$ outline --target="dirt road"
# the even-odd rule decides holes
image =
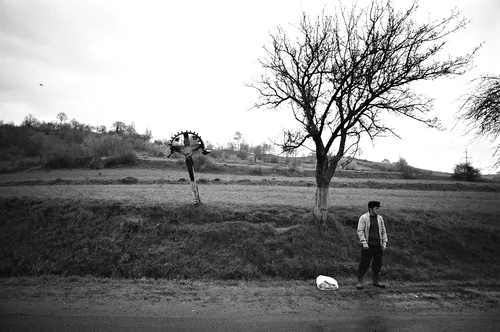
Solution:
[[[472,283],[420,284],[390,284],[389,288],[382,290],[368,285],[364,291],[356,291],[352,280],[339,280],[341,288],[336,292],[321,291],[316,288],[314,282],[285,282],[269,281],[263,282],[211,281],[121,280],[71,277],[67,278],[44,277],[40,278],[22,278],[0,279],[0,331],[248,331],[500,331],[500,284]]]

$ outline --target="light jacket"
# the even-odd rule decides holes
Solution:
[[[357,232],[361,244],[367,244],[368,242],[370,226],[370,216],[369,211],[361,216],[358,223]],[[385,248],[388,241],[384,221],[382,216],[378,215],[377,217],[380,242],[382,247]]]

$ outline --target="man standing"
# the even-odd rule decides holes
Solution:
[[[383,252],[385,251],[388,240],[383,218],[379,214],[380,206],[380,202],[376,201],[370,201],[368,204],[368,212],[361,216],[358,223],[357,232],[362,248],[361,258],[358,270],[358,278],[357,289],[364,289],[363,279],[364,275],[368,270],[373,259],[372,267],[373,277],[373,285],[384,289],[386,286],[380,282],[379,274],[381,269]]]

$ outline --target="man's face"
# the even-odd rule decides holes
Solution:
[[[381,207],[375,207],[370,209],[369,208],[370,215],[374,216],[378,215],[380,208]]]

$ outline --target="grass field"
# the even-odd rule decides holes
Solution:
[[[306,177],[264,176],[200,173],[200,193],[203,205],[194,208],[188,182],[178,180],[188,174],[178,170],[132,168],[115,170],[36,171],[0,175],[0,276],[55,274],[60,275],[92,275],[101,277],[150,278],[277,279],[309,279],[321,274],[347,277],[354,276],[360,250],[355,230],[359,216],[366,211],[366,201],[374,199],[381,201],[389,235],[389,245],[383,270],[384,278],[415,281],[493,279],[500,273],[500,226],[496,210],[500,200],[499,184],[473,184],[469,186],[444,181],[380,179],[375,180],[338,178],[330,192],[330,210],[333,222],[325,228],[317,228],[311,218],[315,187],[310,185],[314,180]],[[117,184],[123,177],[135,177],[137,184]],[[434,190],[442,185],[448,186],[446,190]],[[93,183],[92,179],[104,179]]]
[[[471,191],[467,192],[449,191],[429,191],[377,189],[365,188],[332,188],[330,192],[330,208],[346,207],[359,209],[360,214],[366,209],[366,203],[370,200],[379,200],[383,202],[383,208],[386,212],[405,210],[449,212],[463,215],[494,212],[494,207],[498,205],[500,194],[496,192],[489,192]],[[39,199],[117,201],[137,205],[160,205],[183,204],[190,202],[192,198],[189,184],[167,184],[163,185],[86,185],[16,186],[2,187],[0,197],[27,197]],[[199,185],[200,195],[203,202],[208,205],[224,204],[238,206],[288,206],[304,208],[304,212],[312,208],[314,201],[315,187],[269,186],[231,184],[232,185]]]

